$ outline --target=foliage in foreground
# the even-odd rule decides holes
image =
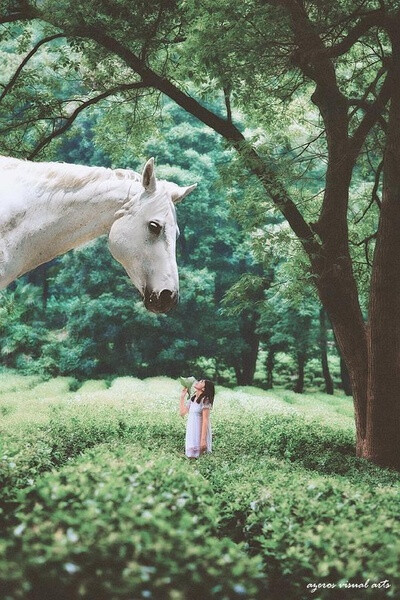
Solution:
[[[0,576],[2,596],[10,599],[51,598],[117,599],[144,598],[187,600],[194,598],[299,599],[308,598],[332,599],[395,598],[399,584],[398,568],[400,527],[398,523],[399,476],[355,458],[351,414],[346,415],[347,398],[321,396],[303,397],[303,406],[289,403],[287,398],[253,389],[219,390],[213,416],[216,452],[193,462],[182,457],[184,426],[176,411],[177,383],[164,378],[141,381],[130,378],[116,379],[110,387],[102,382],[87,382],[77,391],[70,391],[70,380],[60,379],[42,383],[37,379],[2,377],[1,410],[3,414],[1,513],[4,535],[1,544]],[[311,595],[308,583],[336,583],[336,589],[322,588]],[[369,580],[368,588],[346,589],[347,582],[359,585]],[[391,587],[371,587],[387,579]]]
[[[12,572],[8,593],[17,595],[31,593],[36,597],[72,598],[77,597],[110,600],[117,598],[131,598],[133,590],[136,598],[227,598],[255,597],[261,575],[258,557],[248,558],[240,547],[228,538],[218,539],[216,506],[210,503],[211,490],[206,480],[188,471],[182,463],[172,464],[169,456],[165,454],[153,458],[149,452],[143,452],[136,446],[113,446],[89,451],[73,465],[69,465],[40,479],[35,487],[24,494],[19,515],[20,523],[13,531],[15,541],[5,550],[13,559],[5,574]]]

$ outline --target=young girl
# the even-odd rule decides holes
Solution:
[[[188,413],[188,417],[186,429],[185,450],[186,456],[190,458],[196,458],[203,453],[212,451],[212,437],[210,419],[210,410],[213,404],[215,392],[214,383],[209,380],[203,379],[195,382],[194,386],[195,392],[190,401],[185,403],[186,397],[188,392],[188,388],[183,388],[180,398],[180,415],[183,416]]]

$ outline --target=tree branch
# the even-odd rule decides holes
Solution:
[[[349,106],[353,106],[357,109],[361,109],[365,112],[364,113],[368,111],[372,103],[365,100],[354,98],[349,101]],[[380,115],[377,120],[382,130],[386,133],[387,133],[387,123],[382,115]],[[356,111],[356,110],[350,115],[351,119]]]
[[[0,102],[1,102],[14,85],[24,67],[40,48],[43,45],[57,38],[65,37],[65,34],[55,34],[42,39],[38,42],[26,56],[22,61],[9,81],[5,86],[0,96]]]
[[[203,106],[197,101],[178,88],[169,80],[157,74],[120,42],[112,38],[97,28],[85,26],[74,30],[74,35],[89,37],[124,60],[126,64],[142,78],[143,83],[158,90],[173,100],[181,107],[222,136],[226,140],[238,151],[247,167],[260,181],[267,193],[285,217],[294,231],[301,241],[307,253],[314,255],[319,251],[320,247],[315,234],[272,171],[249,144],[241,132],[237,129],[233,123],[220,117]]]
[[[52,133],[43,138],[33,151],[29,154],[28,158],[31,160],[38,155],[41,150],[49,144],[52,140],[66,132],[79,115],[83,111],[90,106],[95,104],[119,92],[148,87],[142,82],[137,82],[130,84],[124,84],[110,89],[103,93],[88,100],[75,109],[71,115],[67,117],[64,117],[65,123],[60,127],[54,129]]]
[[[377,95],[376,91],[376,87],[379,81],[384,74],[387,73],[387,68],[383,65],[377,72],[373,80],[367,87],[362,97],[363,98],[349,98],[349,106],[354,106],[355,110],[349,115],[349,121],[357,111],[360,107],[365,113],[369,110],[371,106],[371,102],[367,100],[368,97],[371,93],[374,94],[376,100]],[[383,117],[380,118],[383,119]]]
[[[39,17],[39,15],[34,7],[33,7],[25,0],[20,0],[17,6],[10,7],[10,11],[6,11],[6,14],[0,16],[0,24],[4,24],[14,22],[25,20],[30,20]]]
[[[364,116],[359,125],[350,139],[350,146],[355,157],[358,155],[364,143],[367,136],[371,129],[382,117],[382,112],[390,99],[393,86],[393,79],[390,72],[389,72],[385,79],[380,91],[374,102],[370,103],[367,108]]]
[[[366,237],[362,240],[358,242],[354,242],[351,240],[349,240],[352,245],[359,247],[363,245],[364,245],[364,249],[366,261],[367,266],[371,268],[373,266],[372,265],[369,258],[369,243],[373,240],[377,239],[378,234],[379,233],[375,232]]]
[[[141,51],[140,58],[145,61],[147,58],[148,51],[151,45],[152,37],[157,33],[159,24],[160,24],[162,17],[164,13],[164,8],[161,2],[159,9],[156,20],[152,25],[149,32]]]
[[[320,93],[323,91],[333,93],[336,97],[340,92],[337,83],[335,70],[326,48],[322,40],[314,28],[302,3],[295,0],[279,0],[279,3],[283,5],[288,10],[291,20],[297,46],[297,50],[293,53],[292,58],[293,64],[300,68],[306,76],[315,82]]]
[[[225,104],[227,112],[227,121],[231,123],[232,123],[232,112],[230,94],[230,90],[226,87],[225,86],[223,90],[224,94]]]
[[[342,41],[335,45],[327,48],[326,50],[329,57],[334,58],[338,57],[349,51],[354,44],[358,42],[359,39],[373,27],[382,27],[385,23],[385,15],[383,9],[378,9],[368,14],[361,19],[360,20]]]
[[[348,251],[347,220],[348,198],[348,190],[355,161],[355,157],[351,155],[348,140],[348,101],[339,88],[334,65],[320,36],[310,19],[302,0],[277,0],[288,10],[297,48],[292,57],[293,63],[309,78],[315,82],[316,87],[311,99],[319,109],[325,126],[328,155],[325,192],[319,219],[312,227],[318,234],[326,249],[332,256],[343,255]]]
[[[378,166],[375,175],[375,179],[374,184],[371,195],[371,199],[367,206],[364,210],[361,216],[354,221],[354,224],[358,224],[362,220],[375,201],[380,210],[381,206],[381,201],[378,195],[378,190],[380,182],[380,177],[382,172],[384,161],[383,163],[383,159]]]

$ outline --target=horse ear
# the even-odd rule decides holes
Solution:
[[[195,184],[185,187],[178,186],[176,185],[172,191],[171,195],[172,201],[176,204],[180,202],[197,187],[197,184]]]
[[[142,184],[145,189],[150,193],[155,191],[156,187],[156,179],[154,171],[154,158],[150,158],[147,162],[144,168],[142,175]]]

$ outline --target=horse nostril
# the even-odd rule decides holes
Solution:
[[[166,303],[170,302],[171,299],[174,294],[172,291],[164,289],[165,290],[162,290],[159,296],[159,299],[160,303]]]
[[[167,312],[171,309],[176,305],[178,300],[178,296],[177,292],[165,289],[158,294],[155,292],[150,292],[146,289],[144,296],[145,305],[148,310],[152,312],[159,313],[163,313]]]
[[[164,312],[166,312],[172,308],[177,304],[178,297],[177,293],[166,289],[163,289],[160,293],[158,300],[159,308]]]

